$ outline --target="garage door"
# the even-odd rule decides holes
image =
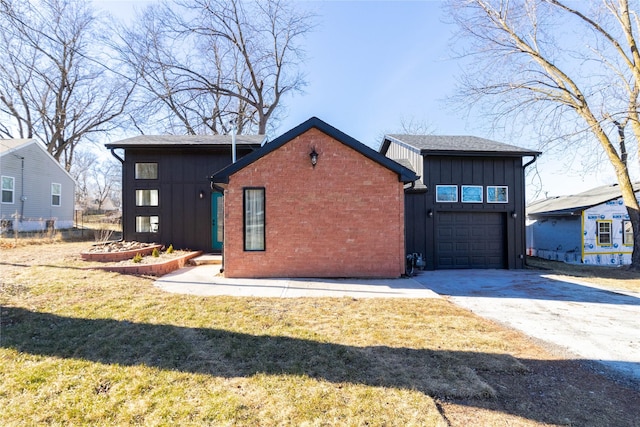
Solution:
[[[505,268],[505,213],[485,212],[442,212],[437,214],[436,235],[436,268],[441,269],[476,268]]]

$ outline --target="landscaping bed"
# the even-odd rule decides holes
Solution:
[[[175,251],[170,246],[165,251],[162,244],[119,241],[95,245],[90,249],[81,253],[82,260],[91,261],[107,264],[105,265],[92,265],[84,268],[95,269],[126,274],[161,276],[185,266],[190,259],[200,255],[202,251]]]

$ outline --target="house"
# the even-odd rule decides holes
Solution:
[[[633,230],[618,184],[598,187],[575,195],[549,198],[531,203],[527,208],[528,221],[527,230],[527,248],[530,255],[547,259],[579,263],[603,265],[613,265],[630,264],[633,247]],[[637,196],[640,191],[640,182],[633,185]]]
[[[404,212],[404,187],[418,178],[413,171],[384,156],[317,118],[313,117],[231,165],[213,174],[211,178],[213,186],[224,192],[224,275],[230,277],[398,277],[405,272]]]
[[[231,163],[234,155],[240,158],[260,147],[264,139],[263,135],[241,135],[177,136],[173,135],[153,136],[144,135],[104,144],[122,164],[122,203],[123,239],[142,242],[156,242],[182,249],[200,250],[213,253],[220,252],[222,248],[222,201],[218,193],[211,191],[209,178],[212,169],[221,168]]]
[[[408,135],[385,135],[379,151],[385,156],[412,167],[422,179],[406,192],[406,218],[405,222],[407,253],[423,253],[427,269],[502,268],[516,269],[524,267],[525,247],[525,181],[524,174],[525,168],[536,160],[539,152],[472,136]]]
[[[1,191],[0,216],[2,232],[21,231],[38,231],[50,228],[61,229],[72,228],[74,224],[75,180],[46,149],[42,144],[32,139],[0,139],[0,161]]]

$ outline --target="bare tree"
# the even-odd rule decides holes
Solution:
[[[49,152],[70,170],[76,146],[84,141],[90,141],[93,135],[108,132],[120,126],[117,120],[123,113],[134,84],[131,79],[124,79],[108,67],[103,40],[97,35],[104,35],[107,31],[84,0],[33,0],[28,2],[8,0],[0,0],[0,30],[3,46],[0,55],[0,135],[8,137],[35,138],[44,144]]]
[[[461,80],[462,86],[461,98],[471,103],[483,101],[498,118],[514,120],[519,114],[528,117],[530,123],[538,123],[541,134],[556,133],[550,140],[560,141],[574,150],[592,150],[589,140],[595,140],[614,169],[634,231],[633,268],[640,269],[640,210],[633,189],[627,161],[629,143],[634,140],[636,154],[640,137],[640,124],[638,112],[638,96],[640,92],[640,55],[635,35],[640,29],[638,17],[626,0],[604,0],[600,2],[566,2],[558,0],[450,0],[450,10],[467,42],[464,53],[476,59]]]
[[[150,6],[141,13],[131,27],[121,30],[120,56],[133,71],[141,76],[144,92],[139,92],[137,116],[149,121],[164,123],[165,130],[174,133],[229,133],[232,121],[237,133],[250,132],[265,133],[269,123],[276,119],[278,108],[284,95],[298,91],[304,86],[304,79],[297,69],[303,53],[300,47],[301,38],[312,28],[312,16],[297,10],[288,2],[277,0],[177,0],[172,3],[166,3]]]
[[[97,210],[101,212],[107,199],[112,197],[115,191],[119,189],[121,172],[121,165],[113,159],[109,159],[96,164],[90,169],[92,186],[92,195],[97,206]]]

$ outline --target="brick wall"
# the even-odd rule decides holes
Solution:
[[[231,176],[225,196],[224,259],[226,277],[399,277],[404,271],[404,201],[403,186],[396,174],[320,131],[314,127]],[[262,252],[245,252],[243,246],[243,187],[264,187],[266,200],[266,250]],[[312,167],[309,155],[314,148],[319,155],[317,167]]]

